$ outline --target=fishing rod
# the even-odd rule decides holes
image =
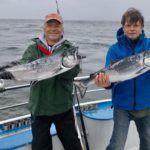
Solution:
[[[56,2],[57,9],[57,13],[60,14],[59,6],[57,0],[55,0]]]
[[[83,129],[83,134],[85,142],[86,150],[90,150],[90,149],[87,137],[85,123],[84,122],[83,115],[81,109],[78,95],[77,91],[77,87],[75,85],[75,92],[74,97],[75,97],[77,101],[79,114],[81,123],[82,131]]]

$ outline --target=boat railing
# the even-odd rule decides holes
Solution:
[[[0,135],[5,133],[6,130],[6,132],[10,131],[14,131],[14,129],[25,128],[25,127],[29,127],[31,123],[31,118],[30,114],[26,114],[28,115],[24,115],[10,119],[5,120],[1,121],[0,122]],[[82,112],[83,111],[87,111],[95,109],[97,101],[98,101],[100,100],[96,100],[92,102],[87,102],[83,104],[83,103],[80,104]],[[23,84],[21,85],[14,86],[8,87],[4,87],[0,88],[0,93],[3,92],[7,91],[14,90],[22,88],[26,88],[30,87],[30,84]],[[22,106],[28,104],[27,100],[26,102],[21,103],[7,106],[2,107],[1,106],[0,111],[7,109],[11,109],[10,108]],[[106,89],[100,88],[95,89],[87,90],[86,93],[88,93],[100,91],[104,91]],[[75,80],[84,79],[88,78],[88,76],[84,76],[80,77],[76,77]],[[75,106],[75,108],[78,112],[78,107],[76,103]]]
[[[0,88],[0,93],[7,91],[19,89],[23,88],[27,88],[30,87],[30,84],[23,84],[21,85],[12,86],[8,87],[4,87],[4,86]],[[28,104],[28,102],[25,102],[17,104],[1,107],[0,106],[0,111],[3,110],[11,108],[20,106]],[[105,91],[105,89],[103,88],[99,88],[95,89],[87,90],[86,93],[88,93],[100,91]],[[90,76],[83,76],[79,77],[76,77],[75,80],[85,79],[89,77]]]
[[[21,103],[7,106],[1,107],[0,106],[0,111],[7,109],[9,109],[15,107],[26,105],[28,104],[28,101]],[[86,93],[88,93],[100,91],[104,91],[106,89],[98,88],[100,89],[87,90]],[[77,93],[79,93],[78,91]]]
[[[0,137],[8,133],[11,134],[11,132],[13,133],[15,131],[19,131],[17,130],[23,129],[25,130],[32,127],[30,127],[31,125],[31,115],[29,114],[26,115],[24,115],[17,117],[16,117],[9,119],[1,121],[0,122]],[[97,103],[101,102],[105,102],[110,101],[110,99],[106,99],[104,100],[97,100],[90,102],[84,102],[80,104],[80,109],[83,113],[84,110],[84,112],[87,111],[96,110],[97,108]],[[78,114],[78,106],[79,105],[75,104],[76,113]]]

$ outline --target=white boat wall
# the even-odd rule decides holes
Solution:
[[[83,116],[87,135],[88,142],[89,144],[90,150],[105,150],[105,149],[109,142],[111,136],[113,125],[113,109],[111,108],[112,104],[110,99],[105,99],[107,100],[101,100],[83,103],[80,104],[82,111]],[[3,121],[0,122],[0,150],[31,150],[32,137],[31,128],[31,120],[30,115],[24,115],[26,116],[22,116],[15,118]],[[139,146],[139,141],[137,133],[136,128],[133,122],[132,122],[130,126],[129,132],[125,148],[125,150],[138,150]],[[53,149],[56,150],[64,150],[62,145],[57,136],[57,134],[54,125],[53,125],[50,130],[50,131],[52,135],[53,145]],[[81,135],[83,134],[77,105],[75,105],[77,120]],[[84,145],[84,150],[86,150],[85,143]],[[82,136],[82,140],[84,144],[84,139]]]
[[[105,150],[108,144],[112,133],[113,127],[113,109],[110,107],[112,107],[111,100],[99,100],[101,101],[97,101],[86,103],[86,104],[84,103],[83,105],[89,105],[94,104],[96,105],[94,110],[88,111],[83,112],[85,126],[86,126],[88,141],[91,150]],[[132,122],[130,125],[127,141],[125,146],[125,150],[138,150],[139,148],[139,140],[136,129],[135,124]]]

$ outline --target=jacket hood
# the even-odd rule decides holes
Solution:
[[[119,38],[120,39],[124,37],[124,32],[122,27],[120,28],[119,28],[116,34],[116,37],[119,42]]]

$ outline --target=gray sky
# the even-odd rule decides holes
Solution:
[[[60,11],[63,16],[65,20],[115,20],[120,21],[122,15],[128,8],[133,7],[137,8],[142,12],[144,16],[146,21],[150,21],[150,0],[58,0]],[[43,19],[45,15],[49,13],[50,12],[56,11],[56,7],[55,0],[0,0],[0,18],[14,18],[21,19],[19,18],[26,19]]]

